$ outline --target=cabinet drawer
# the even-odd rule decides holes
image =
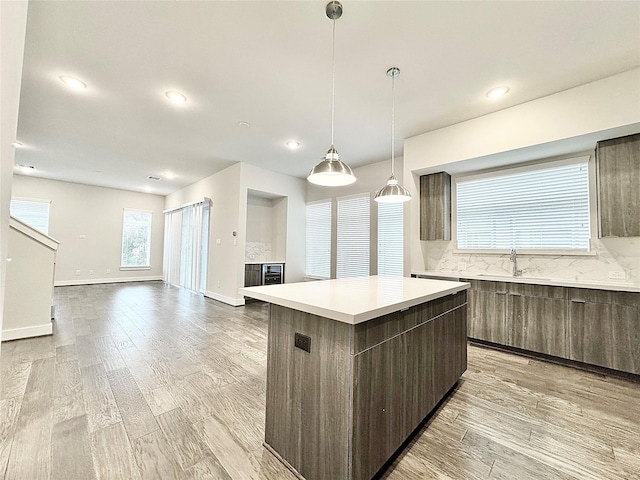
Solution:
[[[616,304],[640,307],[640,293],[636,292],[625,292],[605,290],[590,289],[570,288],[568,294],[568,300],[579,303],[584,302],[597,303]]]

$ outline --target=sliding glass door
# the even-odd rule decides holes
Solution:
[[[165,282],[184,287],[197,292],[204,292],[206,288],[206,280],[208,249],[210,206],[209,198],[202,201],[165,212],[165,238],[163,272],[163,278]]]

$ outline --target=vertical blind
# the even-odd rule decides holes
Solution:
[[[356,196],[337,199],[337,269],[336,274],[337,278],[365,276],[370,273],[370,194]]]
[[[403,276],[403,221],[404,205],[401,203],[378,203],[378,274],[388,276]]]
[[[462,249],[522,249],[567,250],[571,249],[588,250],[590,235],[588,161],[580,161],[575,163],[557,163],[512,173],[501,172],[495,175],[456,180],[457,248]]]
[[[165,212],[165,246],[163,264],[163,280],[168,283],[184,287],[197,292],[202,292],[206,287],[206,277],[210,207],[209,199],[174,210]]]
[[[331,200],[314,203],[310,203],[306,205],[306,268],[305,272],[306,276],[316,278],[330,278],[331,270]]]
[[[43,200],[12,198],[10,205],[10,214],[14,217],[33,228],[47,235],[48,235],[50,204],[50,200]]]

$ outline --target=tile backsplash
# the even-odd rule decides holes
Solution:
[[[250,262],[272,261],[272,247],[271,243],[265,242],[245,242],[245,261]]]
[[[640,284],[640,236],[631,238],[605,238],[592,240],[592,251],[590,255],[536,255],[518,254],[517,258],[518,268],[522,270],[524,276],[595,282],[608,282]],[[455,251],[455,243],[451,241],[422,241],[422,249],[426,270],[445,273],[468,274],[482,273],[500,275],[510,275],[513,267],[508,255],[490,255],[478,253],[460,253]],[[613,279],[609,277],[610,272],[624,272],[624,279]]]

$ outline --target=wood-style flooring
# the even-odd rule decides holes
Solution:
[[[267,306],[259,302],[236,308],[157,282],[55,288],[56,319],[52,336],[3,343],[0,358],[0,478],[26,480],[157,479],[261,479],[294,480],[293,476],[262,446],[264,430]],[[381,477],[388,480],[447,479],[640,479],[640,384],[469,345],[469,367],[453,393]]]

